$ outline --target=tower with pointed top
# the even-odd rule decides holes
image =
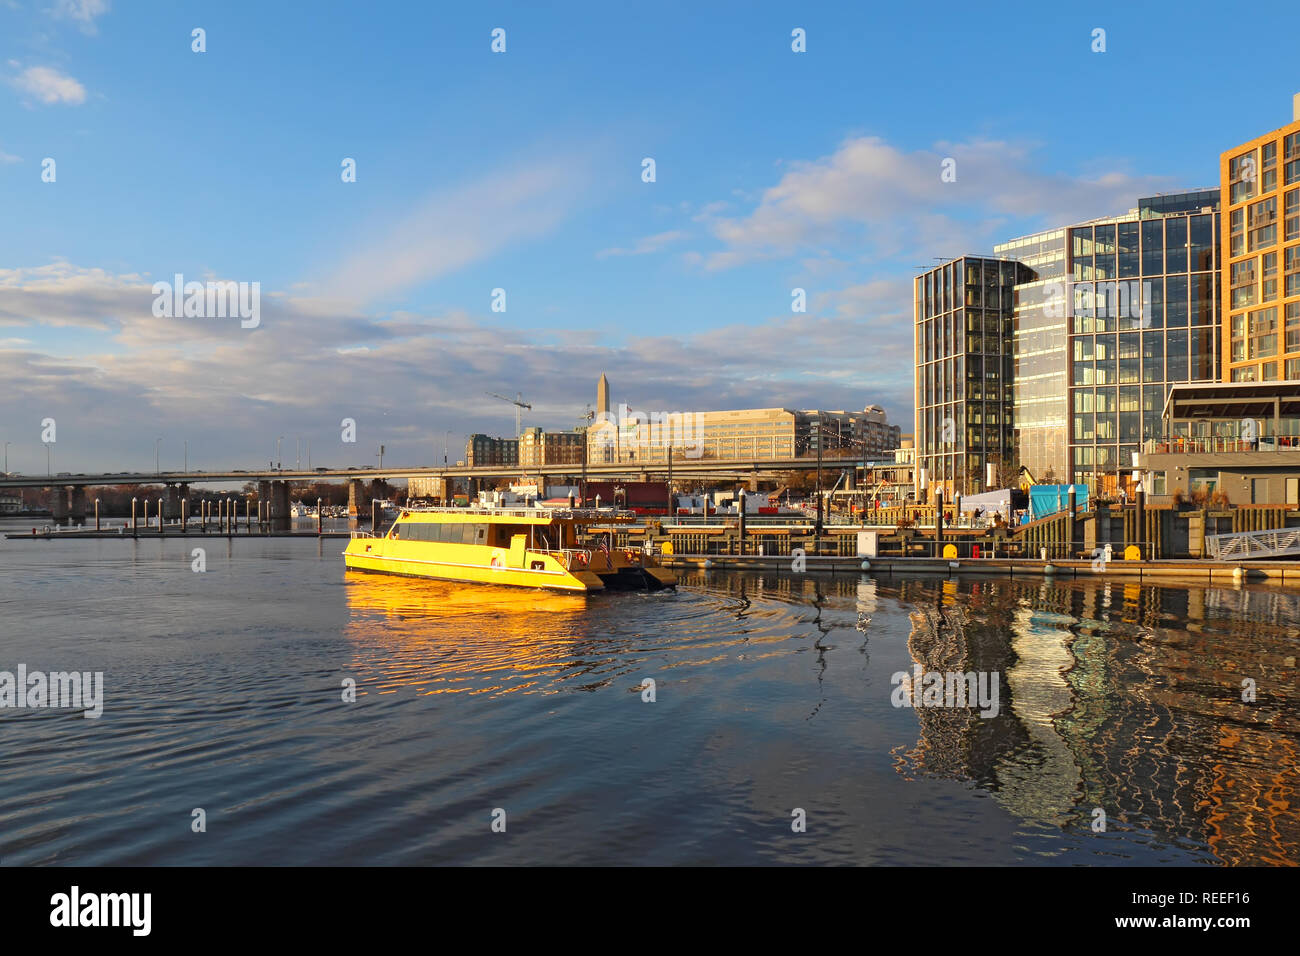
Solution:
[[[598,382],[596,407],[597,405],[597,412],[608,416],[610,412],[610,406],[609,383],[606,375],[602,373]]]

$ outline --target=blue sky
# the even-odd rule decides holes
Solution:
[[[14,470],[43,470],[40,418],[58,420],[57,471],[148,465],[158,435],[174,458],[189,439],[192,468],[266,461],[278,435],[312,440],[316,464],[366,464],[381,441],[394,461],[440,460],[444,431],[512,433],[513,410],[482,392],[521,393],[536,406],[526,423],[571,428],[606,370],[617,400],[655,411],[769,405],[840,408],[879,403],[911,431],[910,279],[917,267],[1043,227],[1123,211],[1147,193],[1216,185],[1219,151],[1288,122],[1300,68],[1283,56],[1251,57],[1248,72],[1217,33],[1221,10],[1205,4],[1096,4],[1065,13],[1044,5],[679,4],[126,3],[121,0],[0,0],[0,243],[0,424]],[[260,282],[264,314],[257,330],[230,320],[154,318],[150,284],[179,272],[188,278]],[[1295,33],[1295,5],[1262,3],[1254,14],[1276,37]],[[341,417],[358,420],[358,444],[339,444]],[[792,288],[807,289],[808,312],[791,313]],[[940,161],[957,160],[957,182],[940,182]],[[357,160],[357,182],[340,181],[342,158]],[[793,28],[807,31],[807,53],[791,52]],[[490,311],[492,289],[506,289],[507,311]],[[657,182],[641,181],[642,158],[655,158]],[[494,27],[506,29],[506,53],[490,51]],[[206,30],[206,53],[191,51],[193,28]],[[56,182],[41,182],[43,158],[56,160]],[[1106,52],[1091,52],[1096,27],[1106,30]]]

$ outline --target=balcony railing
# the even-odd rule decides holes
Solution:
[[[1300,451],[1300,436],[1265,436],[1257,439],[1249,439],[1237,437],[1176,437],[1168,439],[1147,440],[1144,444],[1144,454],[1197,454],[1290,451]]]

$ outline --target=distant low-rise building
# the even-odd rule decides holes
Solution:
[[[519,465],[526,469],[536,469],[551,466],[581,464],[583,460],[583,447],[586,440],[585,429],[569,432],[547,431],[539,427],[531,427],[524,430],[519,440],[518,447]]]
[[[802,410],[779,407],[680,412],[636,410],[625,404],[610,412],[608,380],[602,375],[598,391],[599,413],[587,432],[588,460],[593,463],[666,462],[671,451],[674,459],[716,458],[721,459],[782,460],[815,455],[820,447],[824,455],[858,457],[887,456],[899,445],[900,427],[888,423],[884,409],[873,404],[860,411],[830,410]]]
[[[470,467],[512,467],[519,465],[519,439],[494,437],[477,433],[469,436],[466,446],[466,464]]]

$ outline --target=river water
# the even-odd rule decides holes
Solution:
[[[339,539],[217,539],[0,541],[0,671],[103,671],[103,716],[93,720],[74,709],[0,709],[0,864],[708,864],[1299,864],[1300,596],[1276,587],[1160,587],[1111,582],[689,572],[676,592],[576,596],[451,586],[344,572]],[[998,691],[996,708],[902,705],[895,674],[975,672]],[[346,681],[356,681],[356,702],[344,701]],[[200,547],[206,570],[192,570]]]

